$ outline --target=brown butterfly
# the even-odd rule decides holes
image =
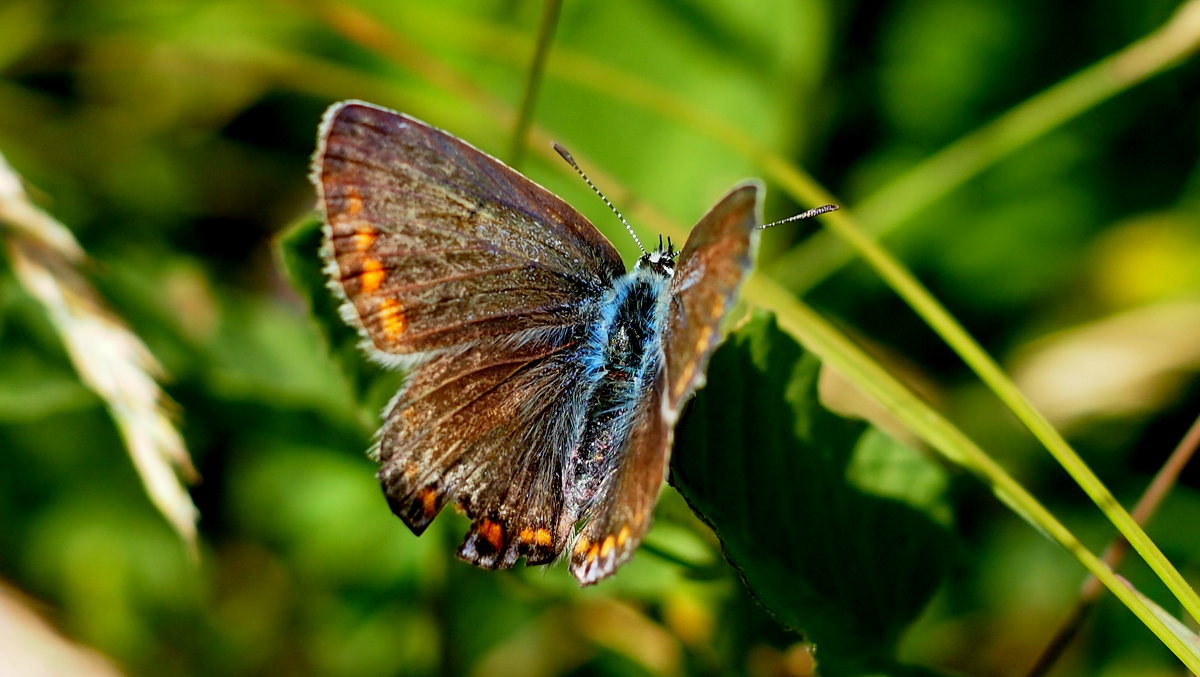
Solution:
[[[408,116],[365,103],[344,101],[328,109],[321,127],[312,173],[325,223],[325,250],[332,287],[343,299],[344,318],[363,333],[366,352],[379,362],[407,370],[407,382],[386,408],[377,441],[378,475],[391,509],[419,536],[448,502],[457,504],[473,521],[457,555],[482,568],[508,568],[523,556],[529,565],[549,563],[568,551],[571,573],[584,585],[600,581],[629,559],[647,531],[668,466],[673,426],[686,399],[703,383],[706,361],[720,339],[719,326],[752,262],[761,188],[755,181],[737,186],[699,221],[681,252],[669,245],[644,254],[629,273],[611,243],[572,207],[506,165],[455,137]]]

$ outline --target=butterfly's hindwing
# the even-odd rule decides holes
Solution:
[[[570,571],[584,585],[593,584],[608,576],[631,557],[650,526],[654,506],[664,481],[670,445],[671,429],[663,415],[664,374],[661,366],[651,373],[634,403],[630,421],[618,452],[620,461],[606,479],[588,512],[585,524],[573,543],[570,559]]]
[[[551,561],[564,546],[568,536],[560,529],[563,500],[561,488],[563,450],[574,446],[584,413],[582,404],[586,385],[583,372],[570,348],[533,344],[503,352],[483,346],[440,354],[415,371],[408,385],[387,412],[379,440],[381,468],[379,476],[393,511],[419,534],[447,503],[456,502],[474,522],[458,554],[468,561],[487,568],[509,567],[523,554],[531,564]]]

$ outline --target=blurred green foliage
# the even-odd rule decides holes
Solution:
[[[750,599],[713,536],[674,490],[665,491],[648,544],[612,581],[581,592],[561,567],[483,573],[453,560],[463,523],[447,514],[418,540],[388,513],[365,455],[378,407],[397,382],[324,340],[280,264],[274,238],[315,202],[306,175],[320,113],[332,101],[357,97],[411,113],[503,156],[530,60],[542,3],[519,0],[354,0],[8,0],[0,5],[0,148],[41,204],[73,229],[92,258],[89,277],[165,365],[183,431],[203,479],[192,491],[201,513],[201,562],[194,564],[148,500],[101,402],[79,383],[49,322],[0,259],[0,578],[43,603],[64,633],[103,652],[133,674],[804,674],[808,648]],[[634,220],[648,207],[685,228],[734,182],[761,170],[735,143],[677,110],[718,119],[804,167],[849,208],[933,153],[1043,89],[1161,26],[1177,6],[1168,0],[1102,0],[1087,6],[1002,0],[865,2],[653,0],[564,4],[534,120],[538,131],[564,143]],[[1195,302],[1200,282],[1200,68],[1193,59],[1089,111],[1018,151],[905,223],[887,241],[993,354],[1015,369],[1050,336],[1085,357],[1096,347],[1074,329],[1162,302]],[[1028,668],[1075,596],[1082,569],[967,479],[937,486],[961,546],[951,576],[899,643],[900,660],[948,672],[1015,674]],[[939,342],[864,266],[852,265],[815,288],[807,299],[853,331],[993,453],[1097,551],[1113,529]],[[1180,356],[1124,387],[1124,407],[1082,402],[1056,420],[1120,499],[1132,503],[1200,409],[1195,334],[1181,321],[1158,330],[1144,357]],[[1056,674],[1150,675],[1178,669],[1174,659],[1119,605],[1102,603]],[[1194,581],[1200,560],[1198,475],[1192,470],[1156,515],[1149,533]],[[582,210],[630,260],[635,249],[599,201],[541,144],[520,169]],[[819,226],[811,223],[766,232],[760,260],[767,265]],[[1132,563],[1121,573],[1161,603],[1167,599],[1144,568]],[[1074,363],[1074,379],[1100,378],[1117,363],[1096,359]],[[784,217],[799,207],[773,194],[766,217]],[[805,544],[836,561],[837,543]]]

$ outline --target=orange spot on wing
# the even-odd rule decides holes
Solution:
[[[386,276],[382,262],[376,259],[370,258],[365,258],[362,263],[362,272],[360,276],[361,290],[364,293],[371,293],[377,291],[381,286]]]
[[[519,539],[527,543],[532,543],[541,546],[550,546],[552,543],[552,534],[548,529],[542,528],[527,528],[522,529],[519,534]]]
[[[422,504],[422,508],[427,516],[432,516],[436,512],[438,497],[437,491],[432,488],[425,488],[420,491],[419,498]]]
[[[580,536],[578,540],[574,549],[574,554],[581,555],[586,552],[589,546],[589,541],[585,536]]]
[[[609,535],[604,540],[599,553],[601,557],[608,557],[612,550],[615,544],[615,538],[613,535]]]
[[[380,304],[378,313],[383,330],[386,336],[391,340],[396,340],[405,332],[407,325],[407,321],[403,309],[398,301],[391,299],[384,299]]]
[[[354,250],[360,252],[364,252],[372,246],[378,236],[378,231],[372,228],[369,227],[365,228],[361,228],[354,233],[350,238],[350,247]]]
[[[353,187],[346,190],[346,214],[350,216],[355,216],[362,210],[362,199],[358,192]]]
[[[617,546],[623,547],[628,540],[630,535],[630,530],[628,526],[622,526],[617,536]]]
[[[489,519],[485,519],[480,522],[478,531],[496,551],[502,550],[503,542],[503,529],[500,524]]]
[[[590,563],[596,560],[597,557],[600,550],[600,544],[593,544],[588,551],[586,558],[587,562]]]

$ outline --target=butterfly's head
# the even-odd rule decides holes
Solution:
[[[670,277],[673,273],[678,252],[668,237],[665,247],[660,235],[659,245],[656,249],[644,254],[637,263],[638,268],[647,268],[666,277]]]

